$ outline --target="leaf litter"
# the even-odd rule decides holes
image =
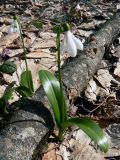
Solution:
[[[73,2],[68,1],[68,4],[62,7],[62,6],[59,0],[46,2],[48,1],[37,1],[32,0],[28,1],[15,1],[14,5],[11,3],[6,1],[5,3],[1,2],[0,10],[1,14],[0,19],[0,50],[1,56],[5,49],[11,50],[9,55],[8,53],[8,58],[13,61],[17,66],[17,73],[15,73],[11,76],[6,74],[0,75],[0,95],[4,94],[4,91],[9,84],[14,81],[18,84],[20,75],[25,68],[23,57],[23,51],[21,46],[19,33],[9,34],[8,31],[12,24],[13,20],[11,15],[11,10],[19,15],[19,12],[23,13],[20,16],[20,17],[25,36],[24,38],[25,44],[28,50],[27,58],[30,69],[32,71],[34,84],[35,84],[35,89],[39,88],[40,83],[38,79],[38,71],[41,69],[51,69],[54,73],[57,69],[56,62],[56,51],[55,34],[52,33],[52,27],[56,20],[66,20],[68,15],[70,17],[70,21],[72,21],[73,29],[76,35],[81,39],[86,40],[92,33],[96,32],[107,19],[110,19],[113,14],[119,7],[119,1],[118,3],[111,0],[109,2],[93,0],[94,1],[87,1]],[[106,155],[102,155],[86,135],[75,127],[71,128],[72,129],[67,132],[72,134],[66,134],[66,140],[62,144],[58,145],[54,143],[49,143],[47,151],[43,153],[43,160],[51,159],[52,160],[62,160],[60,159],[69,160],[82,160],[105,159],[104,157],[116,156],[120,156],[119,148],[119,144],[114,141],[119,139],[119,131],[116,130],[120,127],[117,123],[117,118],[120,118],[119,106],[120,98],[120,79],[119,81],[120,73],[119,69],[120,61],[119,63],[120,53],[120,42],[118,37],[117,43],[113,44],[113,48],[111,48],[107,56],[102,60],[106,65],[101,64],[100,68],[94,76],[90,81],[85,92],[83,97],[73,98],[77,95],[77,91],[72,91],[69,100],[71,103],[71,109],[74,113],[72,115],[70,111],[70,116],[75,116],[76,114],[84,116],[90,116],[98,122],[102,119],[106,123],[106,119],[110,120],[110,118],[114,120],[114,124],[110,124],[105,130],[110,142],[110,150]],[[44,20],[43,29],[42,31],[38,29],[32,25],[31,21],[39,19],[37,18]],[[14,95],[14,99],[10,100],[13,102],[19,98]],[[64,15],[63,10],[68,10],[67,15]],[[78,11],[74,10],[79,3]],[[66,56],[61,59],[63,64]],[[116,132],[118,133],[115,139],[114,137]],[[100,116],[104,116],[101,118]],[[114,127],[118,125],[118,127]],[[87,107],[90,106],[91,108]]]

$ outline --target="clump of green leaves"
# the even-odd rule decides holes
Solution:
[[[105,136],[101,128],[93,121],[89,118],[82,118],[84,117],[78,118],[69,118],[67,114],[67,106],[65,97],[63,92],[62,85],[62,81],[60,65],[60,34],[64,31],[70,30],[69,29],[68,24],[63,24],[65,25],[55,27],[55,31],[57,32],[57,37],[56,42],[57,40],[58,59],[58,79],[51,73],[49,71],[43,70],[39,71],[39,77],[42,85],[44,89],[50,103],[52,107],[54,114],[57,126],[59,130],[59,134],[58,136],[59,140],[62,140],[67,129],[69,127],[72,125],[76,125],[77,126],[81,129],[96,143],[97,143],[102,151],[107,152],[108,148],[107,138]]]
[[[59,130],[59,134],[58,136],[59,140],[62,140],[66,131],[69,126],[74,125],[78,126],[81,129],[96,143],[97,143],[102,151],[107,152],[108,148],[107,140],[101,128],[94,122],[89,118],[82,118],[84,117],[78,118],[70,118],[67,114],[67,106],[66,101],[63,90],[62,83],[61,69],[60,62],[60,37],[61,33],[68,31],[70,29],[68,24],[63,23],[58,26],[54,28],[54,30],[57,34],[57,39],[56,39],[58,54],[58,79],[51,73],[47,70],[43,70],[39,71],[39,77],[44,89],[50,103],[53,109],[54,114],[57,126]],[[3,112],[7,112],[6,107],[6,101],[7,101],[12,97],[13,91],[14,91],[18,92],[21,96],[25,97],[27,96],[31,96],[34,91],[32,76],[31,72],[28,68],[26,56],[27,51],[25,47],[21,28],[20,23],[18,17],[15,16],[16,21],[17,20],[19,27],[23,50],[24,50],[24,55],[26,67],[26,70],[21,74],[20,81],[20,85],[17,87],[12,86],[4,92],[3,96],[0,99],[0,107],[5,111]],[[0,71],[5,73],[12,74],[16,70],[16,66],[10,62],[7,62],[0,66]]]
[[[13,92],[17,92],[20,96],[24,97],[31,96],[33,94],[34,90],[32,75],[31,71],[28,68],[27,59],[26,57],[27,51],[24,44],[23,33],[22,31],[20,22],[18,17],[16,16],[14,16],[14,20],[16,21],[18,28],[19,26],[19,31],[22,44],[22,45],[24,56],[26,68],[25,71],[23,71],[20,77],[20,82],[19,86],[15,87],[14,85],[10,86],[7,87],[10,89],[6,89],[3,95],[0,99],[0,107],[2,111],[2,112],[7,113],[8,113],[7,108],[8,101],[12,98]],[[17,69],[15,64],[13,62],[9,61],[5,61],[0,67],[0,72],[12,75]]]
[[[22,74],[21,73],[20,82],[20,86],[16,88],[16,90],[22,97],[31,96],[34,91],[33,83],[32,74],[30,70],[28,70],[27,58],[26,57],[27,51],[25,47],[23,36],[23,32],[22,31],[20,22],[18,17],[16,16],[14,16],[14,17],[18,24],[19,28],[20,36],[22,44],[22,45],[24,56],[26,68],[25,72],[24,70]]]

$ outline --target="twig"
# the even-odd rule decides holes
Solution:
[[[90,112],[89,114],[93,113],[93,112],[102,106],[106,101],[109,96],[107,96],[103,102],[97,107],[91,111]]]

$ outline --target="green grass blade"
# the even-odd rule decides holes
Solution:
[[[102,130],[95,122],[88,118],[72,118],[68,120],[67,121],[67,122],[63,124],[62,125],[62,126],[64,129],[67,128],[72,125],[76,125],[82,130],[96,143],[97,143],[101,150],[102,151],[107,152],[108,150],[108,146],[107,139],[104,134]]]
[[[30,90],[32,92],[34,92],[33,82],[32,77],[31,71],[24,71],[23,73],[22,71],[20,82],[20,86],[24,86]]]
[[[66,115],[67,115],[66,113],[62,113],[62,107],[65,107],[65,100],[63,96],[64,103],[61,102],[61,97],[60,86],[59,82],[55,76],[51,73],[50,72],[45,70],[41,70],[39,73],[39,77],[45,91],[47,96],[50,103],[53,108],[53,109],[55,115],[55,119],[56,117],[57,122],[61,123],[61,119],[62,121],[63,119],[66,120]],[[64,106],[61,105],[63,104]]]

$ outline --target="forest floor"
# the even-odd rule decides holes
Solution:
[[[84,42],[88,41],[91,34],[95,34],[107,20],[111,18],[118,9],[120,9],[120,0],[99,0],[101,1],[93,0],[89,1],[83,0],[76,2],[69,1],[63,4],[60,0],[55,0],[51,1],[45,0],[8,0],[6,1],[0,1],[0,59],[1,63],[8,59],[16,64],[18,70],[12,76],[4,73],[0,75],[0,96],[2,96],[7,86],[8,86],[13,82],[18,85],[21,73],[25,70],[25,64],[23,56],[23,51],[20,38],[19,33],[11,33],[11,27],[13,27],[13,14],[15,14],[19,17],[23,32],[24,32],[24,42],[27,49],[27,58],[28,66],[32,73],[35,90],[40,86],[38,71],[42,69],[46,69],[53,72],[57,71],[56,34],[52,32],[53,27],[62,21],[66,21],[70,23],[72,27],[72,32],[80,39]],[[66,160],[94,160],[92,159],[100,160],[111,159],[120,160],[120,86],[120,37],[118,37],[109,48],[105,55],[97,72],[90,81],[82,97],[78,97],[75,102],[70,105],[70,115],[73,116],[76,114],[80,115],[89,116],[98,121],[105,130],[108,138],[111,138],[109,150],[107,154],[101,154],[91,142],[87,136],[76,128],[71,128],[71,134],[66,136],[66,141],[58,147],[56,143],[50,143],[48,150],[50,150],[43,155],[43,160],[50,159],[51,156],[53,160],[63,159]],[[68,58],[67,54],[61,56],[61,65]],[[9,101],[11,103],[19,99],[18,95],[14,94],[13,99]],[[36,27],[36,23],[43,24],[42,28]]]

